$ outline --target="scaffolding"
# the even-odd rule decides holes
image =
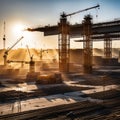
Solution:
[[[69,65],[70,51],[70,37],[69,33],[70,29],[69,31],[70,26],[69,28],[69,22],[68,24],[67,19],[65,15],[64,16],[64,12],[61,16],[60,21],[60,23],[58,23],[59,29],[58,42],[59,56],[59,71],[62,72],[69,72]]]
[[[112,41],[107,33],[106,35],[105,33],[104,46],[104,56],[107,60],[108,59],[112,58]]]
[[[84,54],[83,52],[84,61],[83,65],[84,69],[84,73],[88,73],[88,74],[92,72],[92,61],[93,51],[92,53],[93,46],[93,42],[91,38],[92,32],[92,21],[91,23],[92,17],[89,15],[88,15],[84,17],[83,24],[83,44]]]

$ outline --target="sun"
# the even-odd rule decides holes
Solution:
[[[17,45],[20,47],[26,48],[26,45],[30,46],[28,47],[33,47],[35,40],[34,42],[35,36],[36,35],[34,35],[30,32],[24,30],[27,28],[26,25],[20,23],[16,23],[18,24],[13,25],[13,36],[16,38],[20,38],[22,35],[24,38],[21,42],[22,46],[19,46],[20,44]]]
[[[23,29],[24,31],[25,26],[19,23],[19,24],[14,25],[13,28],[13,32],[15,36],[21,36],[23,33]]]

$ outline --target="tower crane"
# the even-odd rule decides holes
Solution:
[[[35,72],[35,62],[33,60],[33,55],[31,55],[28,45],[26,45],[30,59],[29,66],[29,72]]]
[[[24,37],[23,36],[21,37],[9,48],[4,52],[4,57],[3,55],[4,60],[4,64],[6,67],[7,63],[7,56],[9,52],[15,45],[21,41]]]
[[[60,23],[58,23],[59,33],[58,40],[59,44],[58,42],[59,46],[58,44],[59,48],[59,70],[63,72],[69,72],[69,65],[70,49],[70,35],[69,37],[70,31],[70,26],[68,22],[67,21],[67,17],[77,14],[81,12],[83,12],[91,9],[98,8],[101,6],[99,5],[95,5],[97,6],[90,7],[86,9],[80,10],[69,14],[65,14],[64,12],[62,13],[60,19]]]
[[[29,56],[31,61],[33,61],[33,55],[31,55],[28,45],[26,45],[28,52]]]

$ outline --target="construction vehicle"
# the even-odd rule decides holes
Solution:
[[[3,55],[4,61],[4,66],[7,66],[7,57],[9,52],[15,45],[21,41],[24,37],[23,36],[21,37],[9,48],[4,52],[4,57]]]

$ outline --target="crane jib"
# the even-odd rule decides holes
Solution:
[[[74,12],[70,14],[67,14],[66,17],[71,16],[78,13],[86,11],[91,9],[98,8],[100,7],[99,3],[98,5],[88,8]]]
[[[7,52],[11,50],[17,43],[21,41],[24,37],[23,36],[19,38],[11,47],[7,49]]]

